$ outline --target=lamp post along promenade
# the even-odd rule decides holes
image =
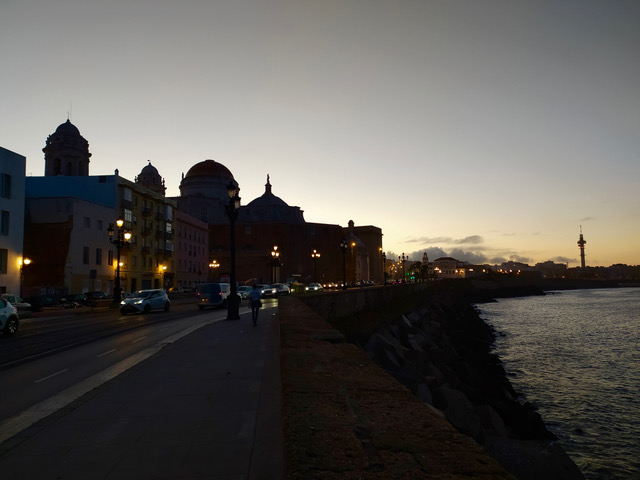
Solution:
[[[231,181],[227,186],[227,190],[229,198],[229,202],[226,206],[226,213],[230,221],[230,295],[228,301],[228,305],[227,320],[237,320],[240,318],[239,313],[239,299],[237,293],[236,270],[235,245],[235,223],[238,217],[238,210],[240,206],[239,188],[236,182]]]
[[[113,300],[115,307],[118,307],[121,301],[121,297],[120,270],[121,248],[127,244],[131,237],[131,233],[123,230],[124,220],[118,219],[116,222],[117,230],[115,229],[113,224],[110,224],[108,230],[109,241],[116,247],[116,273],[114,285]]]

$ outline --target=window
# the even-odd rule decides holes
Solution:
[[[109,266],[113,266],[114,262],[113,250],[109,250],[108,253],[108,258],[107,262]]]
[[[11,198],[12,190],[12,175],[3,173],[1,179],[1,187],[0,185],[1,193],[1,198]]]
[[[97,248],[96,251],[96,265],[101,265],[102,263],[102,250],[101,248]]]
[[[8,250],[6,249],[0,249],[0,274],[6,274],[7,272],[8,258]]]
[[[89,263],[89,247],[83,247],[83,264],[88,265]]]
[[[9,235],[9,228],[10,212],[5,210],[2,210],[1,214],[0,227],[0,233],[3,235]]]
[[[90,218],[88,217],[84,217],[84,227],[86,228],[90,228]]]
[[[102,231],[103,229],[103,221],[101,220],[97,220],[97,229],[98,231]]]

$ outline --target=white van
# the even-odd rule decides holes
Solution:
[[[198,308],[203,309],[206,307],[212,307],[221,306],[226,307],[228,302],[228,297],[230,293],[230,283],[205,283],[199,285],[197,288],[197,296]]]

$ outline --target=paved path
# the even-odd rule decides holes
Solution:
[[[0,477],[4,479],[119,479],[207,479],[242,480],[281,479],[283,474],[281,395],[277,309],[262,309],[257,327],[253,327],[247,309],[242,309],[241,320],[205,324],[194,332],[168,345],[158,353],[52,415],[42,420],[0,445]]]

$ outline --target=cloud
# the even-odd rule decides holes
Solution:
[[[419,237],[407,240],[408,243],[437,244],[458,245],[475,245],[482,244],[484,241],[483,237],[479,235],[472,235],[459,239],[455,239],[451,237]]]
[[[553,258],[550,260],[556,263],[562,263],[566,264],[573,263],[577,263],[576,259],[566,257],[558,256]]]
[[[584,217],[579,220],[581,222],[585,222],[597,220],[596,219],[595,217],[586,216],[588,217]]]
[[[530,258],[515,254],[513,254],[509,256],[510,261],[528,264],[530,262]]]

